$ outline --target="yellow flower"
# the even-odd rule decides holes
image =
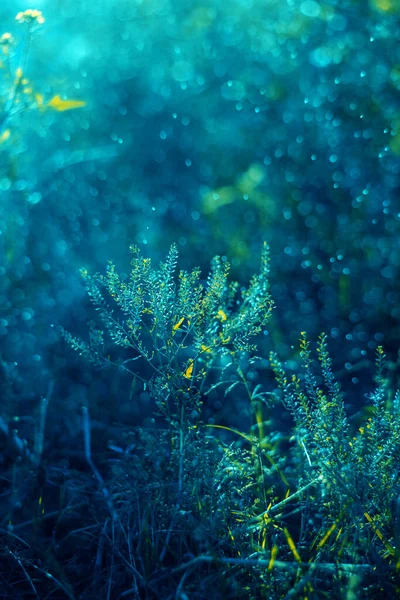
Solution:
[[[5,32],[0,38],[0,44],[6,46],[11,45],[14,43],[14,39],[11,33]]]
[[[2,143],[8,140],[10,136],[10,131],[9,129],[5,129],[0,135],[0,143]]]
[[[185,318],[186,317],[181,317],[177,323],[172,327],[173,332],[176,332],[181,326]]]
[[[2,49],[3,55],[8,56],[10,51],[10,47],[15,44],[14,43],[14,39],[12,35],[10,33],[6,32],[0,38],[0,45]]]
[[[60,96],[56,94],[47,104],[47,106],[57,111],[62,112],[68,110],[84,107],[87,103],[83,101],[73,100],[62,100]]]
[[[28,9],[20,12],[15,16],[16,20],[20,23],[27,23],[33,25],[39,25],[44,24],[45,20],[42,14],[42,12],[36,9]]]
[[[23,72],[21,68],[19,66],[16,70],[16,75],[15,84],[17,85],[21,84],[21,81],[23,76]]]
[[[43,103],[44,99],[42,94],[36,93],[35,96],[36,105],[39,107],[43,107]]]
[[[211,347],[209,346],[204,345],[206,344],[202,344],[201,347],[201,351],[203,352],[210,353],[211,351]]]
[[[225,312],[221,309],[220,309],[215,317],[221,321],[225,321],[227,320],[227,316]]]
[[[191,378],[193,373],[194,363],[192,359],[190,359],[187,367],[182,376],[188,379],[190,379]]]

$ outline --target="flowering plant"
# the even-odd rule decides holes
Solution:
[[[2,75],[0,82],[0,143],[6,142],[11,136],[10,122],[23,111],[38,109],[42,111],[49,109],[61,112],[86,106],[86,102],[79,100],[71,100],[63,99],[58,93],[46,101],[43,94],[36,90],[34,84],[27,76],[27,64],[33,38],[45,22],[42,12],[36,8],[18,12],[15,18],[18,24],[27,27],[27,34],[22,51],[22,57],[18,65],[14,64],[16,54],[15,50],[19,42],[10,32],[3,33],[0,37],[0,67]]]

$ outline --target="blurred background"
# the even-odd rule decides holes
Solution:
[[[267,240],[271,248],[271,292],[276,304],[273,320],[259,347],[263,357],[272,349],[294,366],[300,330],[306,330],[312,340],[323,330],[328,333],[336,371],[345,385],[347,403],[360,403],[372,380],[375,347],[381,343],[394,363],[397,359],[400,313],[400,44],[400,0],[233,0],[221,3],[215,0],[35,0],[2,0],[0,10],[1,32],[10,32],[18,42],[10,58],[12,69],[17,69],[27,48],[23,27],[15,21],[16,13],[32,7],[41,10],[46,21],[32,39],[25,75],[46,101],[56,95],[86,102],[83,108],[66,111],[24,110],[9,122],[10,137],[0,142],[0,353],[20,406],[34,406],[53,380],[59,408],[67,404],[71,416],[87,394],[109,407],[112,397],[120,419],[123,409],[134,419],[152,410],[147,395],[127,407],[129,383],[121,374],[98,372],[80,361],[57,337],[58,324],[85,337],[91,313],[79,275],[79,269],[103,270],[108,259],[114,259],[122,272],[129,270],[129,244],[134,243],[157,262],[164,257],[172,241],[178,243],[181,268],[201,267],[205,275],[214,254],[226,256],[232,266],[232,277],[244,284],[258,267],[261,242]],[[0,105],[4,111],[8,94],[4,64],[0,70]],[[12,413],[22,412],[14,403]]]

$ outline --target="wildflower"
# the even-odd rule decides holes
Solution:
[[[38,93],[36,93],[35,96],[36,105],[39,107],[43,108],[44,98],[42,94]]]
[[[189,379],[192,377],[194,365],[194,361],[191,359],[190,359],[187,367],[182,376],[188,379]]]
[[[15,44],[14,43],[14,39],[11,33],[5,32],[0,38],[0,46],[2,47],[2,51],[5,56],[9,55],[10,47]]]
[[[177,323],[172,327],[173,332],[175,332],[180,329],[181,326],[184,320],[184,317],[181,317]]]
[[[9,46],[13,44],[14,43],[14,39],[11,33],[5,32],[0,38],[0,45],[5,46]]]
[[[16,72],[15,85],[19,85],[22,83],[23,73],[21,66],[16,69]]]
[[[61,112],[72,109],[84,107],[87,103],[83,101],[73,100],[62,100],[60,96],[56,95],[48,102],[47,106],[57,111]]]
[[[0,135],[0,144],[8,140],[10,136],[10,131],[9,129],[5,129]]]
[[[29,9],[19,12],[15,17],[18,23],[27,23],[30,25],[42,25],[45,21],[44,16],[43,18],[42,12],[36,9]]]

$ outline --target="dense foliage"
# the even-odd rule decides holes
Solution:
[[[8,596],[56,594],[71,597],[191,598],[219,598],[346,597],[349,587],[356,598],[393,596],[398,592],[400,560],[399,541],[400,396],[386,379],[383,348],[377,348],[375,388],[369,398],[370,414],[363,417],[357,430],[346,413],[342,394],[332,371],[326,336],[321,334],[316,348],[321,372],[316,368],[305,332],[300,337],[300,374],[287,375],[275,352],[267,362],[255,354],[256,346],[249,343],[266,329],[273,306],[268,290],[268,247],[263,245],[260,271],[245,289],[228,282],[229,265],[216,257],[204,284],[198,269],[176,273],[177,253],[175,246],[157,269],[132,246],[131,272],[122,278],[110,262],[105,275],[82,272],[86,289],[108,335],[91,321],[88,343],[61,329],[61,334],[72,348],[98,368],[108,367],[128,373],[131,380],[130,403],[137,403],[146,391],[157,416],[152,428],[127,427],[121,424],[101,450],[93,454],[90,408],[85,402],[81,408],[82,447],[78,454],[86,465],[64,468],[57,461],[45,467],[41,457],[43,450],[43,430],[47,399],[43,399],[41,416],[31,447],[2,419],[3,447],[11,477],[4,480],[5,496],[12,494],[7,529],[3,529],[5,565],[18,564],[24,576],[22,582],[1,574]],[[217,389],[231,402],[240,395],[247,401],[251,425],[246,432],[224,425],[204,423],[203,406]],[[265,364],[274,371],[278,388],[254,382],[256,369],[265,369]],[[293,424],[279,429],[276,421],[280,402],[293,419]],[[24,495],[27,473],[37,473],[29,502]],[[20,519],[33,509],[36,513],[26,521]],[[54,511],[44,508],[49,501]]]

